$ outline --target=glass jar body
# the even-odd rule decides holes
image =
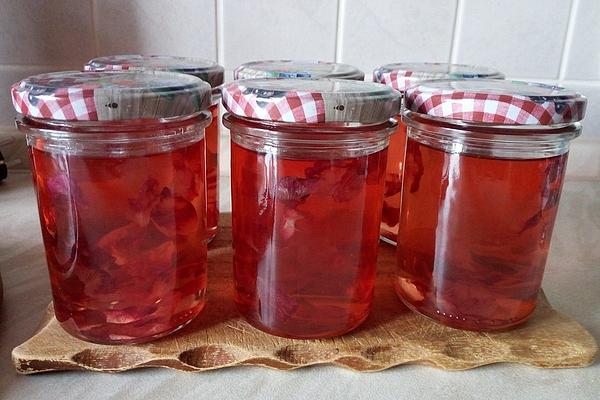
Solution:
[[[535,308],[542,279],[559,201],[567,159],[568,141],[579,134],[578,126],[564,127],[562,134],[550,128],[516,132],[488,129],[479,139],[472,139],[483,131],[477,127],[451,132],[441,140],[439,135],[445,128],[432,122],[409,120],[397,251],[398,261],[397,293],[408,307],[443,324],[457,328],[480,331],[500,330],[520,324],[529,318]]]
[[[317,127],[302,129],[277,126],[266,127],[260,124],[226,114],[225,123],[231,130],[232,140],[231,164],[235,292],[235,301],[240,312],[248,321],[260,329],[275,335],[296,338],[319,338],[341,335],[357,327],[368,315],[373,293],[388,137],[395,126],[391,123],[365,129],[334,129],[329,135]]]
[[[220,209],[219,208],[219,166],[220,116],[219,102],[212,105],[209,109],[212,116],[212,121],[207,127],[205,132],[206,154],[206,178],[207,192],[206,196],[207,200],[207,232],[208,240],[212,241],[217,234]]]
[[[53,295],[55,315],[66,331],[83,340],[107,344],[140,343],[164,336],[182,327],[198,315],[204,306],[207,252],[206,247],[205,149],[203,134],[209,119],[205,116],[180,122],[160,123],[150,127],[139,124],[64,123],[59,127],[26,119],[19,121],[19,127],[27,134],[42,231]]]

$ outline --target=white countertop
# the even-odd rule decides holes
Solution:
[[[318,366],[287,372],[275,371],[259,367],[237,367],[209,372],[191,373],[160,369],[146,369],[117,374],[82,372],[63,372],[24,376],[16,375],[10,357],[12,348],[26,340],[33,332],[51,298],[34,195],[29,172],[12,172],[8,180],[0,185],[0,270],[4,283],[4,300],[0,308],[0,399],[89,399],[213,399],[226,398],[253,399],[285,398],[290,399],[310,399],[325,398],[329,400],[357,398],[381,399],[416,398],[494,399],[499,398],[532,399],[600,399],[600,360],[583,369],[547,370],[512,364],[499,364],[461,372],[447,372],[424,366],[402,366],[377,373],[360,373],[329,366]],[[600,181],[569,181],[565,184],[543,286],[552,306],[576,319],[600,342]],[[222,209],[229,210],[228,177],[222,177]]]

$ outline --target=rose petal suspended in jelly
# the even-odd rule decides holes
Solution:
[[[317,178],[304,178],[291,176],[287,176],[277,180],[275,191],[276,198],[282,201],[287,202],[298,203],[304,201],[312,192],[317,181]]]
[[[190,202],[181,197],[173,197],[166,194],[154,208],[151,213],[151,220],[155,227],[166,236],[173,236],[177,234],[182,235],[192,234],[198,230],[198,216],[194,207]]]
[[[162,190],[157,180],[153,178],[148,178],[138,192],[137,197],[133,199],[129,199],[129,205],[132,211],[132,220],[141,227],[148,225],[150,218],[150,213],[154,207],[160,200]]]
[[[123,227],[113,230],[100,239],[98,243],[98,247],[109,253],[113,257],[115,265],[126,266],[137,272],[134,275],[144,274],[147,269],[156,266],[157,269],[163,268],[172,263],[175,252],[175,245],[172,241],[165,238],[160,242],[161,238],[132,223]]]
[[[313,166],[309,167],[305,169],[305,176],[310,179],[311,178],[320,178],[323,172],[329,170],[331,167],[331,162],[328,160],[319,160],[314,162]]]

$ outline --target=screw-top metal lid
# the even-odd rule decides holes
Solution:
[[[162,55],[114,55],[95,58],[89,61],[84,67],[84,71],[97,71],[134,70],[138,71],[145,70],[156,70],[183,73],[193,75],[209,83],[214,88],[222,84],[224,80],[224,68],[220,65],[213,61],[202,59]]]
[[[74,121],[99,121],[176,118],[195,114],[209,108],[211,97],[211,88],[207,83],[194,76],[177,73],[157,71],[143,71],[87,72],[70,71],[42,74],[26,78],[11,87],[11,95],[14,108],[18,113],[35,118]]]
[[[381,123],[398,114],[400,107],[400,93],[387,86],[375,83],[336,79],[311,80],[307,79],[249,79],[234,81],[223,88],[223,104],[229,112],[239,116],[270,121],[306,123],[340,122]]]
[[[364,72],[353,66],[346,64],[329,62],[311,61],[287,60],[264,60],[245,63],[234,70],[234,79],[265,78],[293,78],[316,79],[329,78],[359,80],[364,80]]]
[[[439,79],[479,79],[483,78],[496,79],[504,79],[505,75],[496,70],[488,67],[460,64],[438,63],[393,63],[379,67],[373,71],[373,81],[388,85],[399,91],[403,91],[408,87],[424,80]]]
[[[561,87],[536,83],[490,79],[465,79],[461,80],[436,80],[426,81],[407,89],[404,96],[405,108],[409,111],[443,119],[502,125],[551,125],[577,122],[583,119],[586,107],[587,99],[578,93]]]

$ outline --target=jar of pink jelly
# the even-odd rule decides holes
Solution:
[[[234,256],[235,301],[239,311],[253,325],[271,334],[295,338],[320,338],[341,335],[357,327],[368,316],[373,294],[379,237],[379,229],[388,138],[397,125],[393,118],[400,109],[400,95],[390,88],[376,83],[334,79],[249,79],[234,81],[223,88],[223,104],[228,111],[223,122],[231,130],[232,229]]]
[[[219,167],[220,111],[219,107],[220,97],[220,88],[224,79],[224,70],[222,66],[210,60],[160,55],[116,55],[96,58],[91,60],[85,65],[84,69],[90,71],[137,70],[155,70],[184,73],[195,76],[210,84],[212,91],[212,102],[209,109],[212,115],[212,121],[205,131],[206,158],[207,212],[207,237],[210,242],[216,235],[218,230],[219,208],[219,189],[218,185],[219,175]]]
[[[45,74],[28,77],[11,88],[13,104],[18,113],[17,126],[26,136],[30,154],[42,234],[52,291],[55,316],[65,330],[78,338],[96,343],[113,344],[147,342],[182,328],[203,310],[205,299],[207,268],[204,129],[210,122],[210,86],[200,79],[184,74],[154,71],[75,72]]]
[[[486,331],[505,329],[523,323],[531,316],[536,306],[560,198],[570,142],[580,134],[587,99],[577,93],[560,87],[516,81],[479,79],[475,80],[443,80],[422,82],[405,90],[403,120],[407,128],[407,141],[397,249],[398,263],[397,292],[408,307],[445,325],[463,329]]]
[[[439,63],[395,63],[382,66],[373,71],[373,80],[390,86],[402,93],[410,86],[424,80],[439,79],[479,79],[483,78],[498,79],[505,79],[503,74],[491,68],[470,65]],[[390,244],[396,244],[400,209],[400,199],[402,187],[402,175],[406,142],[406,127],[398,116],[399,124],[396,132],[391,136],[388,154],[385,183],[384,203],[382,212],[381,239]]]

